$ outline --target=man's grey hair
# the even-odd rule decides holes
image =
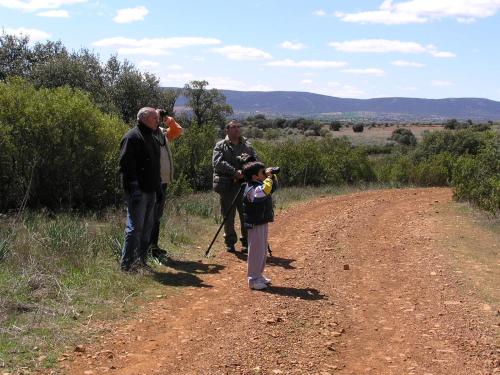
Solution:
[[[144,107],[140,109],[137,114],[137,121],[139,122],[143,122],[144,119],[151,115],[152,112],[156,113],[156,109],[151,107]]]

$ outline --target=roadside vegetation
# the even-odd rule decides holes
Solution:
[[[191,81],[181,90],[188,100],[189,111],[174,114],[186,131],[172,146],[176,170],[175,182],[169,186],[169,200],[160,242],[179,262],[163,270],[157,278],[122,274],[116,262],[122,246],[125,214],[117,165],[120,138],[133,123],[138,108],[147,105],[163,107],[173,115],[175,99],[182,93],[175,90],[163,90],[155,76],[139,72],[132,64],[111,58],[104,64],[90,51],[69,52],[58,42],[30,45],[27,39],[0,35],[0,228],[0,369],[29,368],[55,365],[64,346],[78,345],[80,338],[74,327],[85,328],[92,320],[114,318],[132,311],[136,303],[156,296],[159,283],[169,287],[161,292],[169,293],[187,285],[196,285],[197,275],[192,272],[221,220],[216,194],[210,192],[212,184],[212,147],[222,135],[222,124],[233,111],[217,89],[208,90],[206,81]],[[251,138],[260,157],[266,164],[281,167],[280,180],[283,188],[275,197],[279,209],[293,202],[325,194],[336,194],[372,187],[451,186],[457,200],[469,202],[493,215],[500,213],[500,137],[498,125],[465,123],[450,120],[437,129],[414,134],[411,127],[397,127],[380,142],[365,142],[376,129],[389,128],[389,124],[354,124],[335,120],[327,123],[306,119],[270,119],[258,114],[242,121],[245,134]],[[337,137],[345,130],[357,138]]]

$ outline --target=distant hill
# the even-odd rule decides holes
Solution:
[[[237,115],[251,115],[260,113],[270,116],[296,117],[298,116],[326,118],[330,117],[351,118],[360,118],[378,120],[437,120],[450,118],[480,120],[500,120],[500,102],[479,98],[460,98],[430,99],[395,97],[389,98],[363,99],[354,99],[334,97],[306,92],[281,91],[263,92],[221,90],[224,94]],[[186,102],[185,98],[180,97],[175,106],[184,106]]]

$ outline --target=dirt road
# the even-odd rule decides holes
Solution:
[[[145,306],[136,317],[107,325],[108,333],[97,339],[94,345],[73,353],[62,365],[65,372],[71,374],[380,374],[464,375],[500,373],[498,305],[486,301],[458,267],[443,217],[438,211],[451,202],[451,191],[447,189],[408,189],[367,192],[337,197],[325,197],[281,212],[271,228],[270,242],[274,255],[268,262],[267,275],[273,279],[273,286],[265,291],[251,291],[246,287],[244,258],[220,252],[212,264],[178,262],[176,272],[186,271],[202,279],[201,283],[184,289],[174,296],[161,297]]]

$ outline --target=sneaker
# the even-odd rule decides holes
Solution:
[[[257,290],[261,290],[267,288],[268,286],[267,284],[259,280],[260,281],[253,282],[249,284],[250,289]]]
[[[226,252],[233,253],[237,252],[236,251],[235,246],[233,245],[228,246],[226,248]]]
[[[271,284],[272,282],[272,280],[271,279],[264,276],[262,276],[261,281],[265,283],[266,284]]]

